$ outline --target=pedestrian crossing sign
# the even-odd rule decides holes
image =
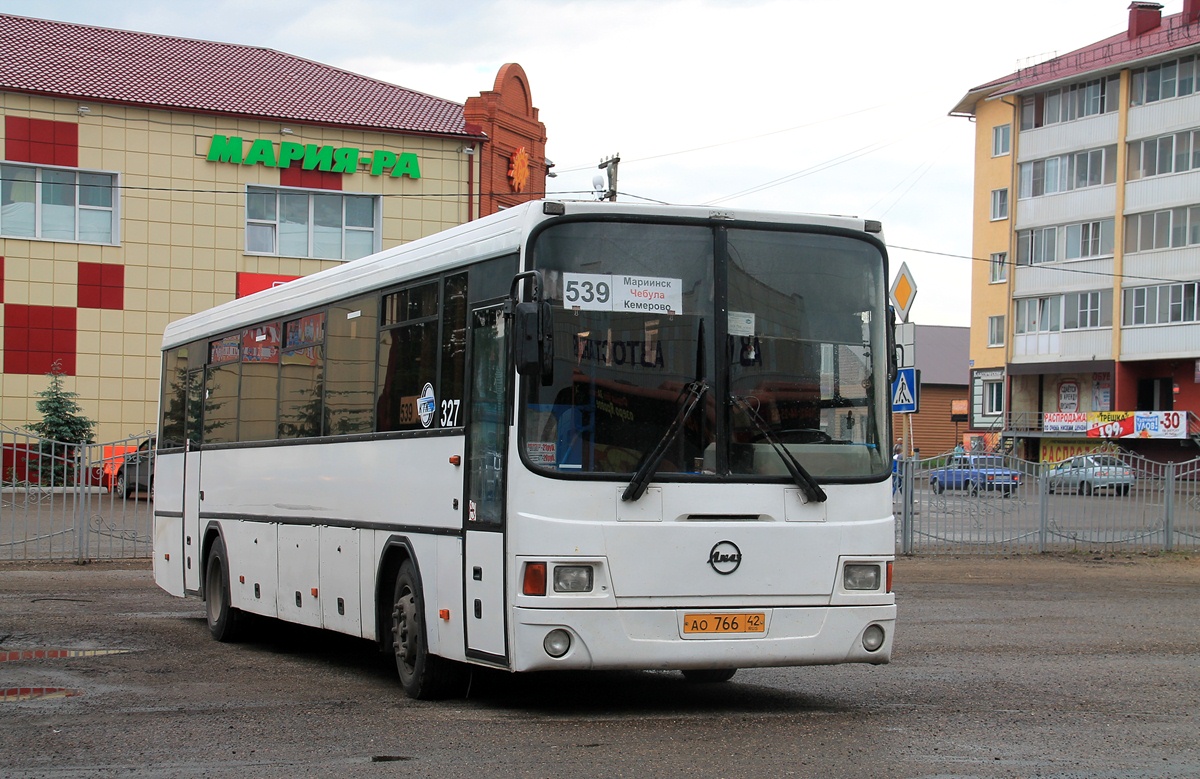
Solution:
[[[919,377],[915,368],[899,368],[896,378],[891,387],[892,407],[893,413],[917,413],[919,409]]]

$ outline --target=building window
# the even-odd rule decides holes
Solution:
[[[115,244],[115,175],[81,170],[3,164],[0,170],[0,236],[106,244]]]
[[[1115,182],[1116,164],[1116,146],[1110,146],[1021,163],[1018,169],[1019,199],[1038,197],[1078,189],[1111,184]]]
[[[246,251],[250,253],[321,259],[350,260],[366,256],[379,249],[379,199],[373,196],[287,189],[273,189],[250,187],[247,193]]]
[[[1020,231],[1017,234],[1017,265],[1027,265],[1054,262],[1057,258],[1057,242],[1058,228],[1053,226]]]
[[[991,192],[991,221],[1008,219],[1008,189],[998,189]]]
[[[1011,125],[1006,124],[993,127],[993,139],[992,156],[996,157],[1010,154],[1011,148]]]
[[[1007,281],[1007,252],[999,252],[990,254],[990,283],[996,283]]]
[[[1160,211],[1129,215],[1125,221],[1125,253],[1132,253],[1157,249],[1178,248],[1190,245],[1200,245],[1200,205],[1191,205]]]
[[[1112,255],[1114,251],[1114,240],[1115,219],[1106,219],[1065,226],[1066,244],[1065,259],[1081,259]]]
[[[1114,75],[1101,79],[1095,79],[1024,96],[1021,103],[1020,117],[1022,130],[1029,130],[1048,125],[1071,121],[1114,111],[1118,109],[1119,76]]]
[[[1197,86],[1197,79],[1200,63],[1193,55],[1160,63],[1150,67],[1131,71],[1130,106],[1136,106],[1176,97],[1191,95]]]
[[[1024,298],[1016,300],[1014,304],[1014,334],[1026,334],[1052,332],[1058,332],[1061,328],[1060,311],[1061,313],[1062,295],[1037,298]]]
[[[1184,283],[1125,289],[1122,294],[1124,299],[1122,320],[1124,325],[1148,325],[1169,324],[1200,321],[1197,305],[1200,282]]]
[[[989,416],[997,416],[1003,413],[1004,407],[1003,381],[983,381],[984,406],[983,413]]]
[[[1127,176],[1131,180],[1182,172],[1200,168],[1200,130],[1189,130],[1169,135],[1132,142],[1128,146]]]
[[[1068,293],[1063,296],[1063,330],[1069,330],[1112,327],[1112,291],[1108,289],[1089,292]]]
[[[1005,341],[1005,316],[1002,315],[998,316],[990,316],[988,319],[988,347],[994,347],[1003,346]]]

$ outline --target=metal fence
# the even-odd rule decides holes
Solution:
[[[1072,550],[1090,552],[1200,550],[1200,458],[1178,463],[1157,462],[1117,449],[1104,455],[1119,460],[1121,473],[1105,482],[1086,470],[1073,474],[1058,464],[1036,463],[1001,454],[989,454],[989,467],[952,475],[953,455],[899,460],[892,488],[897,519],[897,547],[903,554],[1006,554]],[[0,427],[0,448],[4,456],[0,473],[0,560],[71,560],[145,558],[151,555],[153,535],[153,436],[148,433],[105,444],[73,445],[43,440],[28,432]],[[1017,486],[1010,489],[1001,471],[1011,471]],[[1001,476],[1000,483],[986,481],[987,472]]]
[[[1001,554],[1057,551],[1128,552],[1200,550],[1200,458],[1171,464],[1153,461],[1115,448],[1099,455],[1106,458],[1103,465],[1088,462],[1036,463],[1001,454],[988,454],[987,468],[954,468],[954,455],[898,461],[893,485],[894,508],[897,518],[897,547],[903,554]]]
[[[150,557],[152,546],[152,494],[153,448],[150,433],[106,444],[74,445],[42,439],[26,431],[0,428],[0,560],[75,560]]]

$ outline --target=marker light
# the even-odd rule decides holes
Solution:
[[[553,587],[555,592],[573,593],[580,592],[591,592],[593,587],[593,566],[555,566],[554,571],[554,583]]]
[[[881,573],[879,564],[845,564],[843,574],[843,583],[846,590],[879,590],[881,581]]]
[[[874,624],[867,627],[864,632],[862,638],[863,647],[869,652],[877,651],[884,644],[885,634],[883,628]]]
[[[526,562],[524,570],[522,592],[524,595],[539,596],[546,596],[546,563],[542,562]]]
[[[548,633],[544,639],[543,644],[544,648],[548,655],[556,658],[564,656],[570,648],[571,640],[570,635],[565,629],[554,629]]]

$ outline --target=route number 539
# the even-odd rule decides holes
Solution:
[[[569,307],[592,308],[600,304],[608,304],[611,299],[611,285],[607,277],[603,276],[576,274],[572,274],[565,279],[564,294],[565,305]]]

